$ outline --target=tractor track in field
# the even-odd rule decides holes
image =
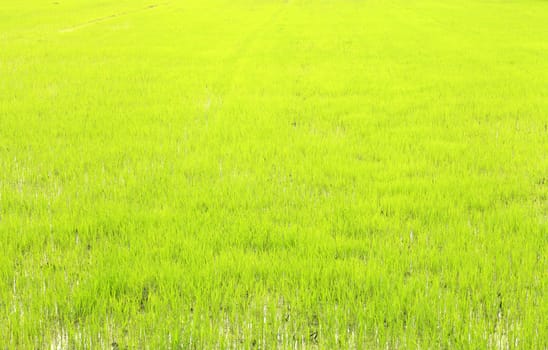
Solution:
[[[259,35],[263,32],[268,29],[268,26],[276,22],[277,18],[282,14],[285,9],[283,6],[273,11],[264,21],[259,23],[249,30],[235,46],[233,53],[228,56],[228,60],[234,61],[229,64],[226,70],[219,76],[217,80],[221,80],[228,77],[228,86],[219,93],[223,96],[226,96],[235,89],[236,80],[245,65],[245,62],[248,54],[253,48],[253,46],[256,42]]]
[[[205,119],[207,124],[208,115],[217,113],[222,107],[222,101],[236,89],[237,78],[245,67],[245,62],[248,54],[252,49],[260,34],[267,30],[269,25],[273,24],[283,12],[286,8],[282,6],[273,11],[268,15],[266,19],[258,23],[250,29],[247,32],[234,46],[233,52],[224,58],[231,62],[227,64],[227,68],[220,73],[213,81],[213,86],[218,86],[223,79],[227,79],[228,83],[225,87],[218,90],[215,95],[221,101],[220,105],[215,108],[211,107],[211,96],[208,96],[205,104],[205,108],[206,115]]]
[[[101,23],[123,17],[155,9],[164,6],[168,5],[167,1],[166,3],[151,4],[143,8],[140,8],[135,10],[120,12],[101,17],[95,18],[85,22],[71,26],[60,29],[58,33],[68,33],[72,32],[91,26],[95,24]]]
[[[239,46],[235,51],[233,57],[235,58],[235,62],[232,67],[230,76],[229,91],[234,90],[235,80],[242,68],[244,64],[246,56],[251,49],[253,45],[256,41],[259,34],[267,30],[268,26],[276,22],[277,18],[281,15],[285,8],[286,7],[282,6],[277,9],[264,21],[257,25],[257,27],[250,31],[248,35],[241,41]]]

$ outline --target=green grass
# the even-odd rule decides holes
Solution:
[[[0,2],[0,349],[350,348],[547,349],[548,340],[548,2],[544,1],[264,0],[206,1],[103,0],[9,1]]]

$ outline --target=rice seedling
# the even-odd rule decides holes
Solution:
[[[545,349],[548,345],[547,259],[548,237],[548,2],[538,1],[381,1],[321,0],[152,1],[146,0],[0,2],[0,344],[0,349],[102,349],[438,348]]]

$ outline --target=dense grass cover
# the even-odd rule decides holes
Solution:
[[[80,1],[1,1],[0,12],[0,349],[351,348],[547,348],[548,304],[548,10],[547,1],[265,0]]]

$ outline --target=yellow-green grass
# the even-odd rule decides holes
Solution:
[[[12,1],[0,0],[0,349],[327,348],[502,348],[545,349],[548,345],[547,257],[548,235],[548,2],[544,1],[256,0]]]

